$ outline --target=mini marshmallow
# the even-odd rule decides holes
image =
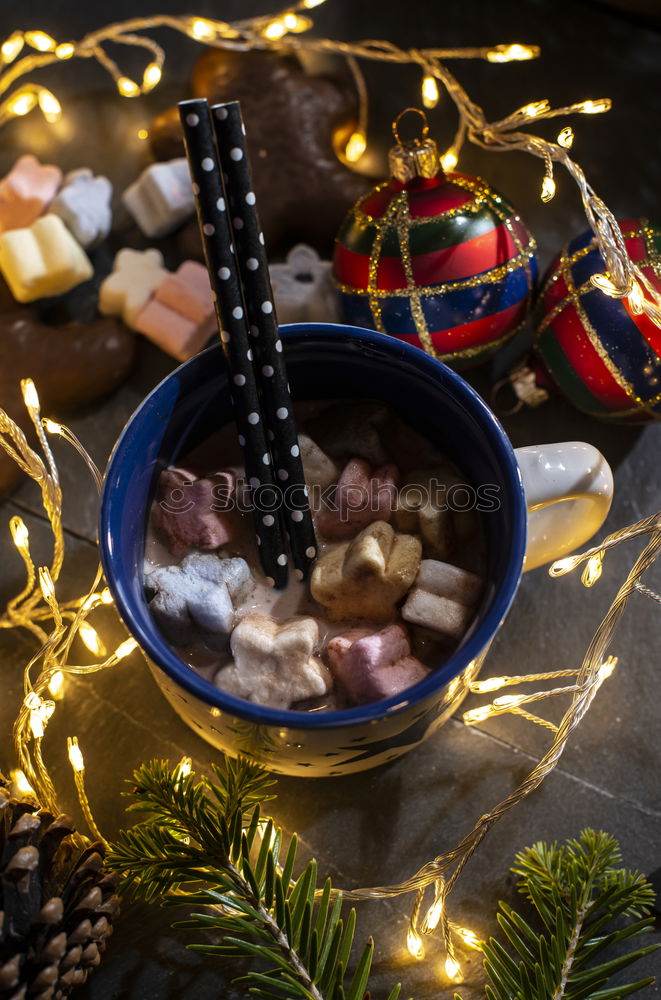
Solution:
[[[251,702],[274,708],[288,709],[294,703],[326,694],[331,688],[331,679],[328,669],[313,652],[320,636],[316,620],[308,617],[289,620],[280,625],[271,618],[257,614],[249,614],[232,631],[230,643],[234,663],[220,670],[215,679],[216,686],[222,690]]]
[[[453,513],[449,507],[447,489],[457,481],[445,466],[439,468],[418,470],[410,474],[399,492],[397,507],[394,517],[394,524],[401,530],[419,532],[422,538],[425,554],[438,559],[448,558],[454,548],[455,540]]]
[[[386,464],[388,457],[381,439],[381,428],[388,415],[388,408],[384,404],[368,402],[342,402],[326,408],[316,417],[309,421],[307,429],[320,448],[334,459],[346,460],[352,456],[363,458],[373,466],[377,467]]]
[[[321,260],[315,249],[303,244],[298,244],[289,251],[285,263],[271,265],[269,269],[279,323],[310,322],[319,321],[337,323],[341,322],[339,300],[332,279],[332,262]]]
[[[113,190],[111,182],[104,176],[95,177],[90,169],[83,168],[69,172],[65,177],[63,186],[52,203],[50,211],[60,217],[83,248],[89,248],[102,241],[110,232],[112,221],[111,201]]]
[[[159,250],[153,248],[142,251],[125,248],[117,253],[114,260],[112,273],[101,283],[99,290],[99,311],[104,315],[121,316],[126,325],[134,329],[137,318],[155,291],[170,273],[163,266],[163,257]]]
[[[328,539],[340,539],[352,536],[374,521],[390,521],[396,504],[399,473],[396,466],[389,465],[374,469],[363,459],[353,457],[343,469],[333,496],[321,509],[317,517],[317,526],[320,533]]]
[[[167,353],[181,361],[191,358],[201,349],[209,338],[215,326],[214,304],[207,269],[196,261],[185,261],[174,274],[168,273],[151,298],[135,318],[135,329],[146,336]]]
[[[412,655],[409,637],[405,627],[394,623],[375,634],[356,629],[334,637],[328,643],[327,650],[332,672],[339,686],[352,704],[361,704],[395,696],[427,676],[429,670]]]
[[[455,566],[435,560],[422,560],[415,583],[402,609],[402,617],[408,622],[434,630],[457,640],[463,636],[474,614],[474,607],[483,588],[483,581],[477,576]]]
[[[368,526],[351,542],[338,545],[327,551],[316,561],[311,578],[312,597],[325,607],[329,618],[336,620],[362,618],[371,621],[383,621],[395,615],[397,602],[406,594],[415,579],[421,559],[421,543],[416,537],[397,533],[387,522],[377,521]]]
[[[0,182],[0,232],[30,227],[46,210],[53,200],[62,182],[62,172],[58,166],[42,165],[33,154],[25,154],[18,159],[11,170]]]
[[[135,182],[124,192],[122,199],[125,206],[131,214],[144,234],[151,238],[167,235],[194,213],[195,205],[189,169],[185,158],[179,158],[166,162],[150,164]]]
[[[145,586],[156,591],[149,605],[156,621],[166,636],[175,644],[184,644],[200,637],[200,629],[204,634],[204,640],[212,645],[218,641],[224,644],[235,623],[237,606],[248,594],[253,582],[248,565],[243,558],[222,559],[215,555],[193,552],[178,565],[157,568],[146,576]]]
[[[298,441],[306,484],[311,488],[316,486],[323,490],[337,480],[338,470],[335,464],[309,436],[299,433]]]
[[[87,256],[59,217],[49,214],[40,218],[29,227],[0,233],[0,269],[15,299],[19,302],[24,303],[48,296],[61,295],[93,276],[93,268]]]
[[[235,479],[232,473],[222,472],[200,479],[183,469],[171,468],[163,471],[159,478],[155,503],[152,509],[152,525],[157,538],[164,543],[172,556],[179,559],[194,549],[203,552],[215,551],[230,540],[230,521],[226,513],[235,489]]]

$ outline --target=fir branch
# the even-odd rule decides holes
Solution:
[[[273,782],[261,768],[245,759],[227,760],[223,767],[213,766],[216,781],[185,773],[161,760],[142,765],[134,775],[130,810],[148,814],[136,826],[121,832],[108,857],[108,866],[119,873],[138,896],[168,904],[204,907],[173,926],[189,930],[210,932],[220,939],[195,941],[187,947],[204,954],[231,958],[248,957],[258,966],[236,980],[254,995],[282,1000],[361,1000],[366,992],[374,948],[371,937],[360,954],[351,982],[345,987],[346,974],[354,939],[355,911],[351,910],[345,921],[341,918],[342,895],[334,892],[329,878],[319,890],[316,864],[313,860],[294,878],[298,838],[293,834],[282,862],[282,831],[270,820],[261,819],[261,806],[273,796],[267,791]],[[396,985],[387,1000],[397,1000],[400,988]]]
[[[484,965],[490,980],[486,988],[487,1000],[619,1000],[654,982],[651,978],[621,986],[607,986],[613,975],[661,946],[655,944],[617,953],[607,960],[604,955],[615,946],[648,933],[654,924],[649,915],[654,899],[652,887],[641,874],[622,868],[619,845],[611,835],[587,829],[578,840],[569,840],[564,848],[539,842],[517,854],[513,871],[519,878],[517,888],[533,907],[543,926],[541,933],[530,925],[523,916],[501,902],[498,922],[510,947],[509,951],[496,939],[483,943]]]

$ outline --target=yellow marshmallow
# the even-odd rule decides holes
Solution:
[[[39,219],[29,227],[0,233],[0,269],[15,299],[23,304],[43,297],[63,294],[94,275],[93,268],[87,256],[60,218],[51,213]]]

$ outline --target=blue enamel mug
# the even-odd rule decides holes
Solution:
[[[488,483],[499,499],[493,510],[482,515],[487,551],[486,586],[472,627],[452,655],[417,684],[394,698],[335,712],[296,712],[260,707],[219,690],[184,663],[160,633],[149,612],[143,584],[144,539],[158,476],[163,468],[176,462],[231,419],[228,375],[220,345],[211,348],[179,367],[153,390],[131,417],[109,460],[101,501],[99,543],[104,572],[119,614],[144,653],[157,684],[180,717],[214,747],[231,755],[245,754],[277,773],[304,776],[335,776],[360,771],[397,758],[431,735],[459,706],[514,598],[522,571],[563,555],[585,542],[603,523],[612,497],[612,474],[602,455],[590,445],[574,442],[513,450],[501,425],[477,393],[458,375],[417,348],[373,331],[329,324],[295,324],[281,329],[293,398],[315,400],[344,398],[379,399],[391,405],[405,422],[426,436],[456,464],[473,487]]]

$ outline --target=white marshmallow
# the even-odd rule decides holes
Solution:
[[[150,164],[130,187],[126,189],[122,197],[123,203],[135,220],[142,232],[149,237],[160,237],[169,234],[195,212],[195,205],[192,184],[186,159],[179,158],[167,162]]]
[[[113,189],[109,180],[103,176],[95,177],[90,169],[84,168],[70,172],[65,177],[63,186],[50,206],[50,211],[61,218],[73,235],[85,249],[102,241],[109,234],[112,224],[111,200]]]

